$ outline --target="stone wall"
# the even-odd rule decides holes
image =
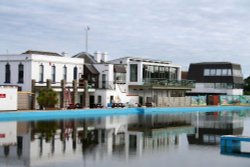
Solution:
[[[18,101],[18,110],[30,110],[31,108],[31,93],[27,92],[18,92],[18,99],[17,97]]]
[[[157,102],[157,107],[184,107],[191,106],[192,102],[192,97],[158,97]]]

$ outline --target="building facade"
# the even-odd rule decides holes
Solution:
[[[242,95],[243,93],[243,82],[244,84],[243,77],[241,67],[239,64],[236,64],[228,62],[205,62],[201,63],[196,63],[190,64],[188,72],[188,80],[192,80],[196,81],[195,88],[191,91],[186,94],[193,95]]]
[[[38,87],[46,87],[46,81],[50,79],[51,86],[55,91],[60,92],[62,91],[61,86],[61,80],[65,81],[65,87],[72,87],[72,81],[80,78],[83,73],[83,68],[84,60],[79,58],[75,58],[65,57],[57,53],[50,52],[32,51],[27,51],[22,54],[16,54],[0,55],[0,76],[4,76],[0,78],[0,85],[11,86],[17,86],[19,91],[32,92],[33,86]],[[81,98],[79,93],[77,101]],[[34,81],[35,85],[32,85],[32,80]]]

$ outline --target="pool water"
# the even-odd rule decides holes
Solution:
[[[139,166],[150,167],[154,166],[161,167],[169,166],[174,167],[193,167],[197,166],[208,167],[233,167],[237,166],[242,167],[250,167],[250,158],[238,154],[237,156],[221,154],[220,145],[220,135],[237,135],[250,136],[250,111],[240,110],[242,111],[225,111],[215,112],[165,113],[122,115],[106,116],[57,120],[11,121],[0,122],[0,167],[66,167],[109,167],[113,166],[126,167],[137,167]],[[242,143],[241,150],[246,153],[250,151],[250,143]]]

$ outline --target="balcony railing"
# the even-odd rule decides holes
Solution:
[[[174,87],[191,88],[195,88],[195,82],[192,80],[171,80],[155,79],[146,79],[144,80],[144,84],[145,86],[149,86],[166,87]]]

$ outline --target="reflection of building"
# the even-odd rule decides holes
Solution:
[[[194,127],[190,123],[190,117],[176,114],[178,115],[144,115],[138,116],[138,120],[136,122],[129,124],[126,144],[129,151],[135,151],[139,154],[141,154],[143,150],[151,150],[155,148],[166,147],[173,145],[179,145],[179,136],[182,134],[194,134],[195,132]]]
[[[194,117],[193,118],[192,123],[196,128],[196,133],[191,135],[188,135],[188,140],[190,144],[219,144],[221,135],[241,135],[243,131],[243,122],[241,118],[240,118],[238,114],[223,112],[213,112],[209,113],[199,113]]]

